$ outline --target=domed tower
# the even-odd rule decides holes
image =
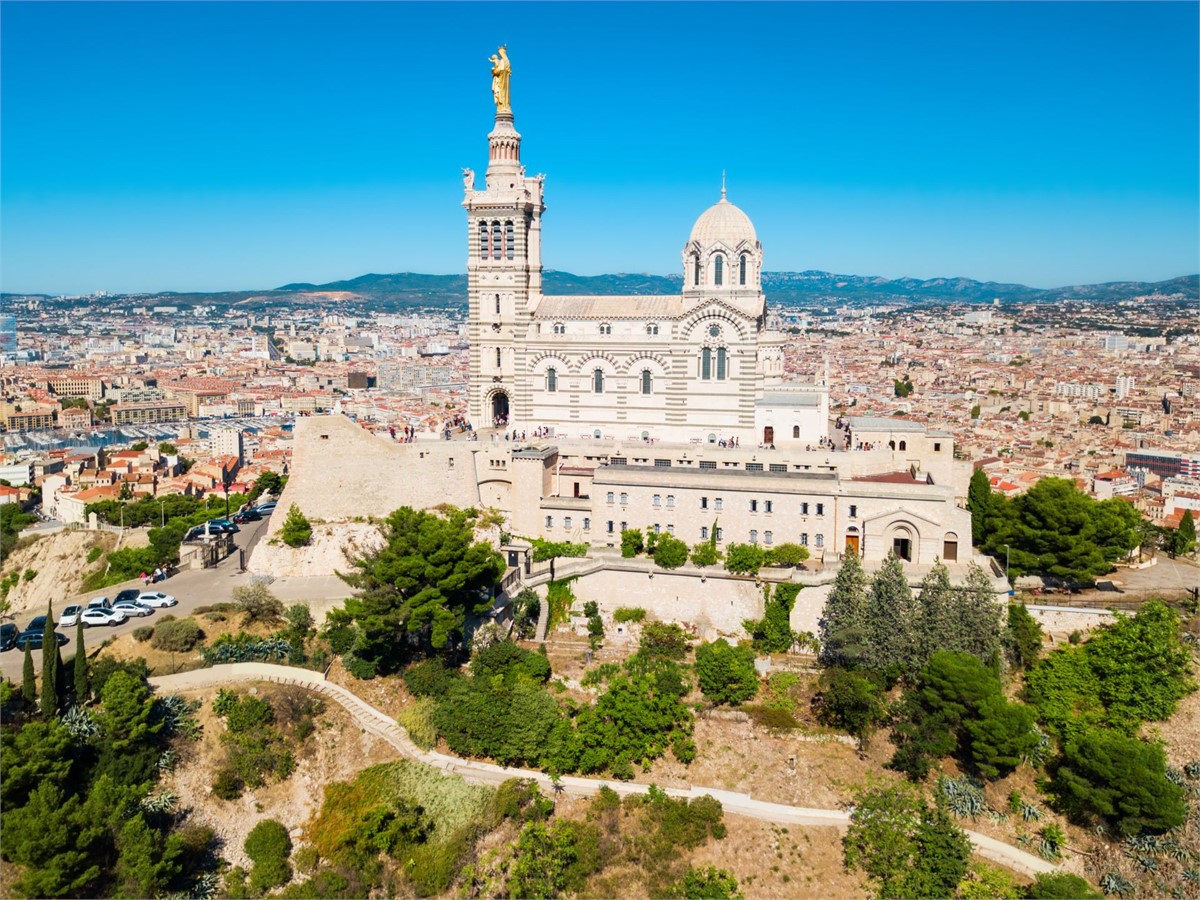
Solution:
[[[701,214],[694,224],[689,239],[682,252],[684,271],[683,298],[690,306],[710,297],[735,301],[735,305],[744,309],[751,305],[758,307],[762,305],[761,273],[762,269],[762,248],[751,220],[741,209],[727,200],[726,189],[722,187],[720,200]]]

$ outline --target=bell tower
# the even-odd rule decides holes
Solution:
[[[542,276],[540,237],[544,176],[527,177],[520,160],[521,135],[515,129],[509,94],[511,67],[504,46],[491,58],[493,99],[496,106],[495,124],[488,136],[489,158],[483,190],[475,190],[475,172],[463,169],[468,231],[468,279],[470,364],[468,414],[475,428],[519,427],[528,420],[529,396],[520,374],[525,371],[523,349],[533,307],[540,297]]]

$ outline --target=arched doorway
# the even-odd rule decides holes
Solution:
[[[507,394],[502,391],[497,391],[492,397],[491,409],[492,415],[492,423],[494,427],[498,427],[507,426],[509,419],[509,399]]]

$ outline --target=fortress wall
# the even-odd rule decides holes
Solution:
[[[466,442],[422,442],[401,445],[377,437],[342,415],[299,417],[295,425],[292,466],[289,479],[279,504],[280,512],[271,517],[268,535],[281,528],[290,504],[295,503],[308,518],[332,521],[371,516],[382,517],[405,505],[420,509],[446,503],[463,507],[477,506],[480,501],[473,450]]]

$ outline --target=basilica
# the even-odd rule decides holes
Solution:
[[[545,176],[526,176],[508,95],[507,60],[504,56],[502,83],[494,68],[495,124],[489,136],[489,160],[481,191],[471,170],[464,169],[464,205],[468,219],[470,386],[469,415],[476,425],[567,438],[749,445],[816,445],[828,432],[828,388],[824,385],[784,381],[783,334],[770,328],[761,282],[763,251],[751,219],[721,191],[721,198],[698,217],[682,250],[683,292],[672,296],[561,296],[542,293],[541,239]]]

